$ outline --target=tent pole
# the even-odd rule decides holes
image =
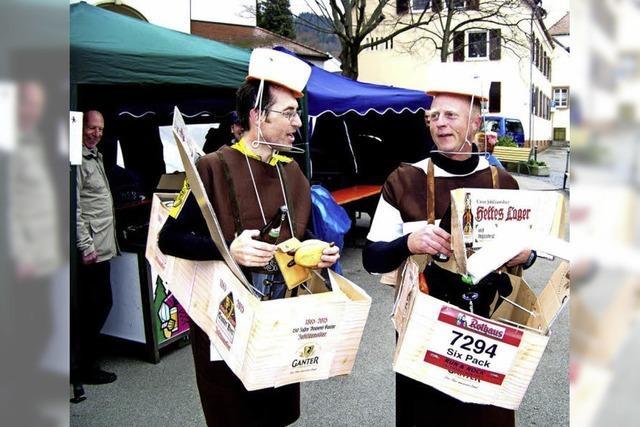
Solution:
[[[301,106],[302,114],[300,119],[302,123],[301,131],[301,135],[304,146],[304,156],[305,166],[304,164],[305,175],[309,181],[311,178],[311,161],[310,152],[309,129],[309,125],[308,92],[306,88],[302,91],[304,95],[302,99]]]

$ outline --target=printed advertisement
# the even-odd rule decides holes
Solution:
[[[154,332],[157,338],[159,344],[171,338],[189,331],[189,319],[186,312],[173,295],[166,287],[164,281],[159,275],[155,275],[153,308],[154,326]]]
[[[488,242],[503,235],[516,235],[523,232],[532,232],[546,235],[557,234],[557,230],[562,204],[560,203],[562,196],[553,192],[515,190],[473,189],[459,189],[452,192],[452,197],[465,248],[476,251],[484,246]]]

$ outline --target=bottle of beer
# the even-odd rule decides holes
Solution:
[[[260,233],[257,239],[271,244],[275,244],[280,236],[281,223],[285,220],[288,210],[287,205],[282,205],[268,223],[260,229]]]
[[[465,207],[463,215],[463,220],[462,224],[463,230],[463,239],[467,253],[472,249],[473,245],[473,216],[471,206],[471,200],[470,193],[465,193]]]
[[[451,210],[449,206],[441,219],[439,225],[440,228],[449,233],[451,232]],[[434,260],[441,262],[447,262],[450,257],[442,253],[438,253],[433,256]]]

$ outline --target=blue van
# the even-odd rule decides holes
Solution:
[[[483,130],[486,131],[492,131],[497,133],[498,138],[505,135],[510,136],[516,143],[520,147],[524,145],[524,130],[521,121],[518,119],[512,118],[508,118],[504,116],[487,114],[483,116],[484,123]]]

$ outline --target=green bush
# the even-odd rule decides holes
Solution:
[[[538,166],[538,167],[542,166],[546,166],[546,163],[543,161],[537,161],[533,159],[531,159],[528,161],[528,165],[530,166],[534,166],[534,167]]]
[[[502,135],[504,136],[501,136],[497,139],[496,146],[515,147],[519,146],[517,145],[512,137],[506,135]]]

